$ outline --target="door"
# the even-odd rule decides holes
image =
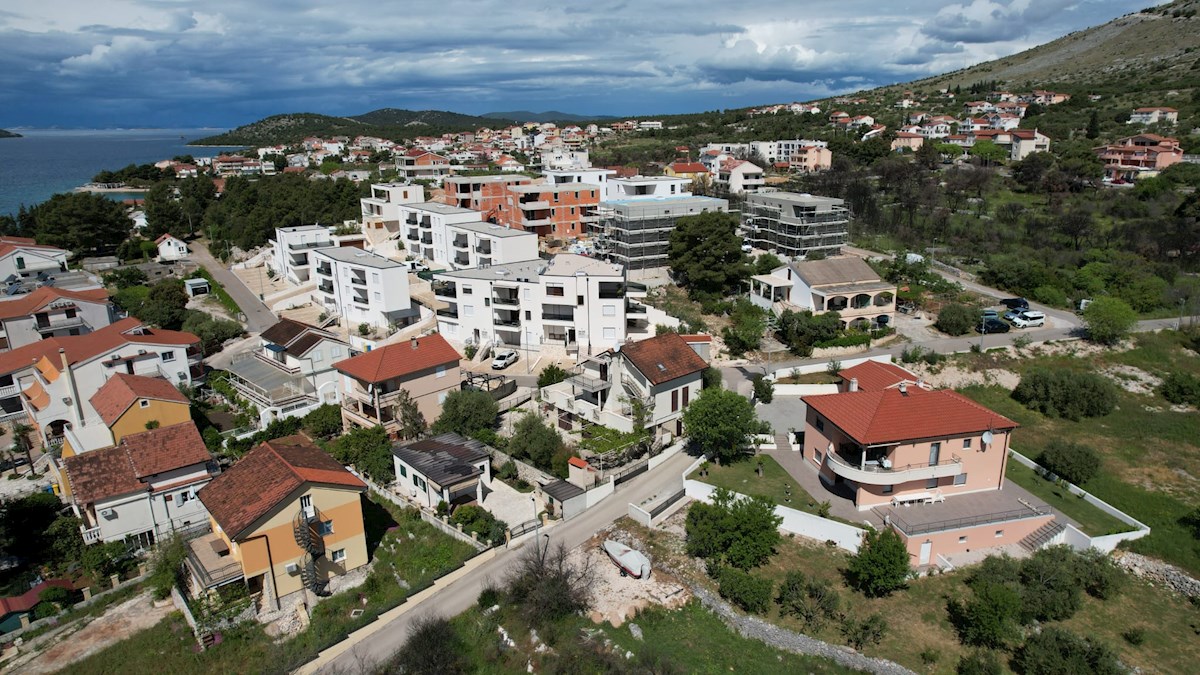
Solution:
[[[300,499],[300,505],[305,518],[311,518],[315,515],[312,503],[312,499],[311,495],[303,495]]]
[[[930,445],[929,462],[929,466],[935,466],[939,463],[940,449],[940,443],[933,443]]]
[[[931,555],[932,544],[931,540],[927,540],[922,542],[919,553],[919,565],[924,566],[929,564]]]

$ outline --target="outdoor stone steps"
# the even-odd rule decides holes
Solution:
[[[1055,520],[1053,520],[1033,532],[1019,542],[1020,545],[1031,552],[1036,551],[1065,529],[1065,525]]]

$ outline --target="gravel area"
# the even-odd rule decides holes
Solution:
[[[602,550],[601,545],[605,539],[611,538],[636,548],[637,541],[625,541],[632,538],[619,531],[602,532],[571,552],[573,562],[589,564],[594,572],[593,607],[588,617],[598,624],[608,620],[613,626],[620,626],[627,620],[634,618],[641,609],[653,604],[673,609],[683,606],[691,597],[691,592],[671,574],[655,567],[652,559],[652,573],[648,579],[636,579],[632,577],[622,577],[619,570]]]

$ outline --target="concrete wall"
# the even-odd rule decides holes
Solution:
[[[840,387],[836,384],[777,384],[774,385],[774,396],[797,396],[820,395],[838,393]]]
[[[792,373],[807,374],[822,372],[826,372],[828,368],[828,364],[822,363],[818,363],[793,367],[779,368],[767,376],[767,379],[774,380],[791,375]],[[840,360],[843,369],[852,367],[868,361],[874,361],[882,363],[892,363],[894,359],[889,355],[876,355],[874,356]]]

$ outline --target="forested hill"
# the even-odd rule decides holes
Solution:
[[[4,129],[0,129],[0,138],[16,138],[21,137],[21,135],[13,132],[8,131]]]
[[[337,117],[311,113],[291,113],[272,116],[218,135],[191,141],[192,145],[228,145],[259,146],[297,143],[310,136],[321,137],[370,135],[397,141],[422,136],[439,135],[445,132],[467,130],[496,125],[497,120],[444,111],[429,110],[420,111],[386,108],[351,117]]]

